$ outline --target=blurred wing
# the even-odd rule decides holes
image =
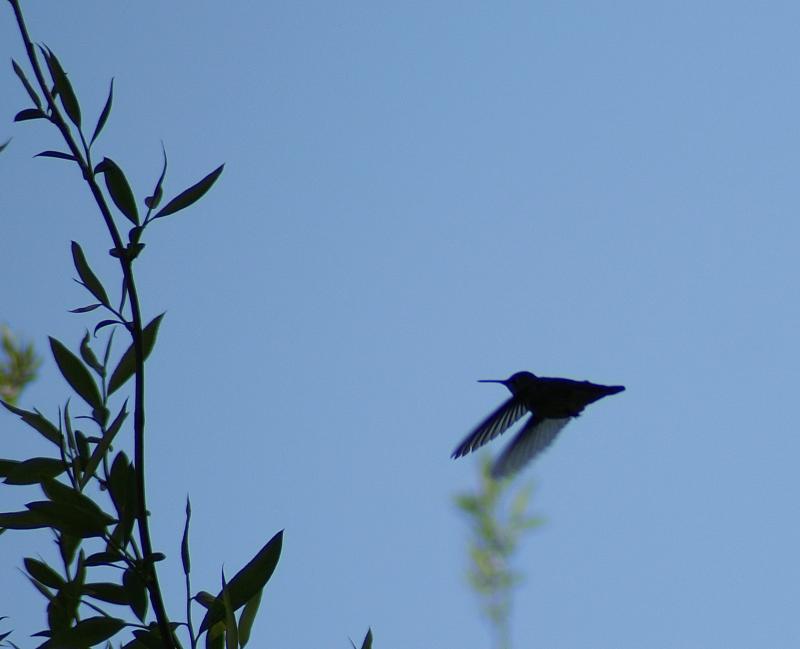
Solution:
[[[554,419],[539,419],[534,416],[524,426],[493,464],[491,472],[495,479],[509,476],[517,471],[552,443],[556,436],[570,420],[570,418]]]
[[[459,458],[478,448],[502,433],[529,411],[522,400],[512,397],[493,412],[469,434],[453,452],[451,458]]]

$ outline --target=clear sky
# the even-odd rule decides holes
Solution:
[[[116,102],[98,150],[122,165],[139,196],[146,196],[159,172],[162,139],[171,158],[166,193],[176,193],[225,161],[225,174],[203,202],[154,226],[138,269],[146,314],[167,312],[149,370],[149,467],[155,546],[169,555],[164,577],[170,609],[179,615],[182,590],[178,553],[185,495],[193,497],[194,587],[216,590],[221,565],[232,575],[274,532],[285,527],[284,554],[264,598],[253,647],[346,647],[372,625],[378,647],[487,647],[489,636],[465,579],[467,529],[452,506],[452,495],[475,482],[475,460],[450,461],[451,448],[507,394],[475,379],[504,378],[516,370],[627,385],[627,392],[592,405],[519,480],[535,483],[534,510],[548,522],[524,541],[518,565],[528,578],[515,597],[514,647],[639,649],[788,647],[800,645],[800,524],[796,521],[800,444],[796,421],[800,311],[797,291],[800,184],[800,3],[697,0],[665,2],[344,2],[25,2],[30,29],[59,55],[91,121],[98,114],[113,75]],[[0,159],[0,271],[4,277],[0,318],[46,351],[46,334],[74,345],[93,319],[65,312],[85,302],[72,277],[69,241],[77,238],[107,282],[118,276],[103,229],[74,168],[31,155],[58,145],[56,134],[37,123],[11,124],[26,98],[8,64],[0,78],[0,141],[14,137]],[[7,533],[0,538],[0,610],[20,632],[42,628],[42,600],[17,571],[23,551],[49,553],[49,542]],[[20,404],[54,414],[69,392],[50,358]],[[1,420],[3,458],[47,449],[8,415]],[[23,59],[7,5],[0,14],[2,56]],[[25,501],[20,490],[2,489],[0,505],[6,511]]]

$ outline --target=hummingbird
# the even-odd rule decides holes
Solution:
[[[465,455],[477,449],[504,432],[527,413],[532,415],[492,465],[491,474],[494,479],[510,476],[534,458],[552,442],[564,426],[572,419],[579,416],[586,406],[604,397],[624,391],[624,386],[607,386],[585,381],[578,381],[562,378],[539,377],[528,371],[520,371],[505,380],[479,380],[485,383],[500,383],[510,391],[512,396],[480,423],[458,446],[451,455],[454,459]]]

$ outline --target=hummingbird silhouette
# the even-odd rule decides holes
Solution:
[[[507,387],[512,396],[485,419],[464,439],[452,453],[454,459],[465,455],[477,449],[504,432],[527,413],[532,415],[492,465],[491,474],[495,479],[512,475],[550,445],[561,430],[572,419],[579,416],[586,406],[604,397],[624,391],[624,386],[607,386],[585,381],[578,381],[561,378],[539,377],[530,372],[520,371],[505,380],[482,380],[478,382],[499,383]]]

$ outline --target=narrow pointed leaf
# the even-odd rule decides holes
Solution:
[[[61,102],[68,117],[79,129],[81,125],[81,114],[79,104],[76,96],[66,74],[57,57],[52,51],[48,50],[49,56],[45,57],[47,64],[54,82],[57,93],[61,98]]]
[[[253,598],[265,585],[272,575],[279,560],[281,549],[283,531],[276,534],[257,554],[254,558],[237,573],[230,581],[227,586],[230,596],[233,610],[237,610]],[[201,632],[216,623],[224,619],[225,612],[221,594],[216,597],[216,602],[207,613],[200,627]]]
[[[96,325],[93,331],[93,335],[96,336],[99,330],[108,326],[118,324],[125,324],[119,320],[111,319],[106,319],[108,320],[103,320]]]
[[[50,344],[53,355],[62,374],[73,389],[93,408],[102,409],[102,400],[98,388],[91,375],[80,359],[73,354],[57,339],[50,337]]]
[[[89,145],[93,144],[96,139],[102,130],[109,116],[111,109],[113,98],[113,92],[114,80],[112,77],[110,84],[109,93],[105,104],[102,110]]]
[[[370,628],[367,633],[362,644],[361,649],[372,649],[372,642],[373,638],[372,633]]]
[[[124,354],[111,376],[108,386],[108,396],[112,394],[124,384],[134,373],[136,368],[135,349],[133,343]],[[143,330],[143,351],[144,359],[147,359],[155,343],[159,326],[164,314],[162,313],[151,321]]]
[[[42,584],[58,590],[64,585],[65,581],[53,568],[41,561],[29,557],[24,559],[24,565],[30,576]]]
[[[86,466],[82,481],[82,487],[86,486],[99,465],[103,457],[108,451],[110,446],[125,420],[128,414],[126,410],[127,400],[126,400],[115,419],[109,427],[95,448]]]
[[[7,141],[2,144],[0,144],[0,152],[2,152],[8,145],[11,141],[10,137]]]
[[[71,250],[74,264],[82,283],[97,300],[102,304],[108,306],[109,302],[106,292],[100,281],[92,270],[88,263],[81,247],[77,242],[72,241],[71,246]]]
[[[81,492],[54,479],[49,479],[42,482],[42,488],[46,496],[54,503],[79,510],[96,519],[108,523],[113,522],[114,519],[103,511],[101,507],[90,498]]]
[[[36,106],[36,107],[40,109],[42,108],[42,104],[41,100],[35,91],[21,68],[16,61],[12,59],[12,66],[15,73],[25,88],[29,96]]]
[[[105,515],[98,517],[89,511],[61,503],[57,503],[50,501],[36,501],[26,504],[27,508],[40,516],[50,526],[71,534],[84,538],[104,536],[106,527],[114,520]]]
[[[90,335],[87,330],[80,344],[80,351],[81,357],[85,363],[95,371],[99,376],[103,376],[104,372],[104,367],[99,362],[89,344],[90,340]]]
[[[226,587],[226,584],[223,571],[222,580],[223,587],[222,590],[222,598],[224,609],[226,649],[239,649],[238,627],[233,608],[229,591]]]
[[[122,585],[107,582],[86,583],[82,589],[84,594],[95,599],[118,605],[129,605],[129,597],[127,592]]]
[[[111,565],[122,562],[124,558],[122,555],[116,552],[98,552],[86,557],[85,564],[87,567],[104,565]]]
[[[45,437],[47,440],[60,447],[61,443],[62,435],[58,428],[38,412],[27,411],[16,407],[4,401],[0,400],[3,406],[11,412],[19,416],[23,421]]]
[[[189,575],[191,570],[191,566],[189,548],[189,527],[191,516],[191,507],[188,495],[185,512],[185,523],[181,545],[181,557],[184,574]]]
[[[245,646],[249,640],[252,628],[261,600],[263,588],[252,598],[246,604],[239,618],[238,627],[239,642],[241,647]]]
[[[123,215],[136,225],[139,225],[139,218],[133,193],[127,180],[122,170],[114,161],[109,158],[104,158],[94,171],[103,173],[108,191],[114,203]]]
[[[24,529],[33,529],[49,527],[49,523],[35,511],[20,511],[16,512],[4,512],[0,513],[0,528],[23,530]]]
[[[33,157],[46,157],[66,160],[70,161],[74,161],[75,157],[68,153],[57,151],[51,150],[47,150],[39,153]]]
[[[64,472],[66,468],[62,460],[60,459],[41,457],[35,457],[18,463],[9,471],[4,483],[11,485],[24,485],[40,483],[45,480],[54,478]]]
[[[71,648],[90,647],[104,642],[120,631],[126,624],[124,620],[105,616],[96,616],[79,621],[75,626],[57,634],[42,646],[48,649],[54,649],[58,647],[67,647]]]
[[[24,109],[20,111],[16,114],[14,118],[14,122],[19,122],[37,119],[46,119],[47,115],[39,108],[31,108],[29,109]]]
[[[224,165],[221,165],[197,183],[184,191],[167,203],[153,218],[160,218],[172,214],[189,206],[201,198],[211,187],[223,171]]]
[[[69,310],[70,313],[78,314],[85,313],[93,311],[102,306],[100,303],[97,303]]]
[[[151,210],[156,208],[160,202],[163,194],[163,188],[162,190],[163,183],[167,169],[167,155],[162,143],[163,164],[161,173],[158,179],[153,192],[151,195],[145,198],[145,205]]]
[[[128,599],[128,604],[139,620],[143,622],[147,611],[147,606],[148,600],[146,587],[135,570],[128,568],[123,575],[123,586],[126,592]]]

